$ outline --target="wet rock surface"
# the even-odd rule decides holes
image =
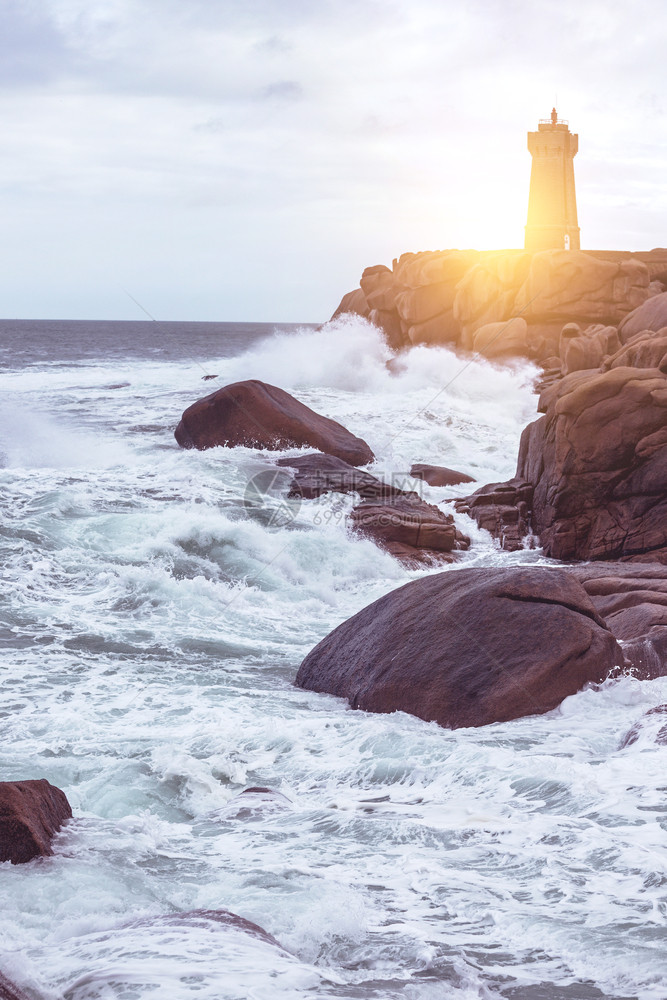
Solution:
[[[480,726],[549,711],[588,683],[601,682],[624,662],[620,647],[596,611],[583,586],[563,569],[517,568],[510,569],[449,571],[416,580],[384,596],[338,627],[313,649],[300,666],[296,681],[298,686],[347,698],[352,707],[375,712],[404,711],[446,727]]]
[[[294,470],[295,474],[288,495],[312,500],[328,492],[356,493],[365,498],[375,498],[390,497],[402,492],[394,487],[334,456],[320,453],[313,453],[278,460],[277,465]]]
[[[64,793],[45,779],[11,782],[0,782],[0,861],[10,861],[14,864],[26,863],[36,857],[52,855],[51,841],[54,835],[73,814]]]
[[[211,923],[224,926],[241,931],[282,949],[280,943],[270,934],[257,924],[230,911],[222,909],[198,909],[185,912],[179,912],[152,917],[143,918],[133,921],[125,926],[151,927],[176,926],[187,924],[200,924]]]
[[[380,500],[366,500],[354,508],[349,516],[348,523],[352,531],[372,539],[377,544],[409,566],[440,561],[453,561],[453,551],[468,548],[469,539],[456,528],[452,515],[445,513],[434,505],[426,503],[416,494],[404,494]]]
[[[33,1000],[22,989],[1,973],[0,974],[0,1000]]]
[[[579,580],[612,633],[622,642],[623,653],[628,664],[639,679],[649,679],[667,675],[667,566],[654,563],[631,563],[598,563],[569,567],[567,571]]]
[[[364,465],[373,461],[374,456],[368,445],[337,422],[317,413],[280,388],[253,379],[231,384],[197,401],[185,410],[174,434],[180,447],[204,450],[217,446],[233,447],[238,446],[275,450],[308,446],[335,456],[353,465]]]
[[[533,492],[533,485],[518,478],[505,483],[489,484],[481,488],[472,495],[454,503],[456,510],[472,517],[480,527],[487,530],[500,541],[501,547],[507,551],[516,551],[524,548],[531,533],[531,520]]]
[[[473,477],[449,468],[421,463],[414,463],[410,469],[410,476],[424,481],[429,485],[435,487],[443,487],[461,484],[462,483],[474,482]]]
[[[638,253],[550,250],[541,252],[446,250],[404,254],[389,268],[382,264],[364,270],[359,288],[344,298],[350,310],[366,317],[384,331],[388,343],[396,350],[418,344],[447,344],[495,358],[518,356],[540,361],[559,353],[559,341],[563,325],[574,322],[583,330],[593,324],[600,328],[621,326],[619,343],[625,342],[633,332],[667,326],[667,309],[660,302],[663,285],[651,279],[667,268],[667,251]],[[585,365],[598,367],[604,355],[603,338],[594,333],[589,344],[581,342],[566,361],[566,372]]]

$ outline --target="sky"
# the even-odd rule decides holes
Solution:
[[[158,320],[319,322],[327,319],[367,265],[387,264],[404,252],[459,247],[522,247],[531,163],[525,137],[554,106],[580,138],[575,173],[582,248],[633,250],[667,245],[667,126],[664,78],[667,9],[662,0],[606,0],[138,0],[0,0],[0,104],[3,138],[0,166],[0,213],[4,234],[0,272],[0,316],[7,318],[144,319],[139,305]]]

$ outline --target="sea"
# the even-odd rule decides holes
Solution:
[[[523,564],[553,565],[538,548],[508,554],[463,514],[455,517],[472,544],[451,566],[410,570],[345,525],[356,498],[337,494],[285,504],[285,480],[275,479],[278,453],[243,448],[182,451],[172,433],[187,405],[231,381],[253,378],[271,382],[365,439],[376,454],[375,472],[451,512],[453,499],[514,474],[521,429],[536,416],[535,369],[527,363],[497,364],[422,345],[395,357],[374,327],[354,316],[317,326],[284,324],[22,321],[0,322],[0,567],[1,780],[45,779],[65,791],[75,817],[54,837],[54,856],[0,866],[0,970],[37,1000],[325,1000],[663,1000],[667,995],[667,754],[648,725],[629,747],[623,738],[648,710],[667,701],[667,677],[642,683],[629,675],[580,692],[546,715],[453,732],[402,713],[379,715],[353,710],[341,699],[295,688],[300,660],[331,630],[382,595],[427,573]],[[473,476],[477,484],[436,490],[409,478],[413,461],[445,465]],[[211,915],[224,909],[263,928],[271,938]]]

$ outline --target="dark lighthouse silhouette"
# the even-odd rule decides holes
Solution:
[[[553,108],[549,119],[539,120],[537,132],[527,132],[528,149],[532,156],[532,162],[527,223],[525,230],[525,249],[535,251],[550,249],[580,249],[580,230],[578,225],[573,160],[578,150],[578,135],[570,132],[568,122],[558,118],[557,110]]]

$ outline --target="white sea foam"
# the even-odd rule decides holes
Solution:
[[[20,409],[4,405],[0,410],[0,467],[19,468],[63,468],[77,469],[105,468],[123,463],[129,456],[129,451],[121,442],[104,439],[84,430],[76,430],[60,421],[51,414],[29,409],[24,403]]]
[[[511,366],[460,357],[447,348],[418,347],[403,355],[393,357],[377,329],[359,317],[344,317],[314,332],[306,329],[295,335],[278,334],[237,358],[225,361],[222,382],[257,377],[291,391],[313,408],[337,420],[369,442],[378,459],[379,467],[389,474],[404,474],[413,462],[423,461],[455,467],[485,481],[513,474],[520,429],[534,416],[535,400],[531,391],[536,369],[520,361]]]

